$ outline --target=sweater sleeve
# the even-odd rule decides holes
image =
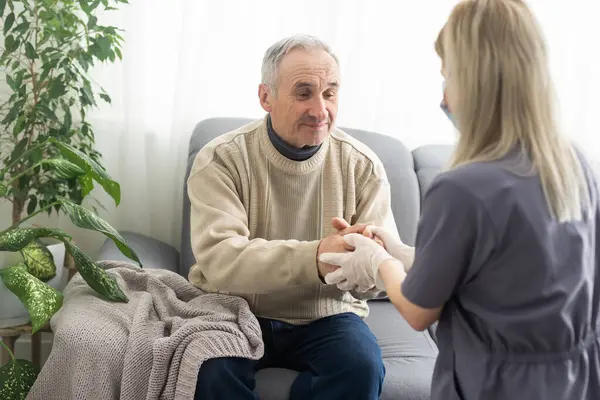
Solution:
[[[351,224],[362,223],[369,223],[374,225],[383,227],[387,230],[398,235],[396,223],[391,208],[391,189],[382,163],[375,163],[373,169],[366,180],[366,184],[361,188],[357,198],[357,209],[355,217]],[[354,297],[364,300],[385,297],[386,293],[374,287],[373,289],[365,293],[353,293]]]
[[[274,292],[294,286],[312,283],[322,283],[318,276],[317,259],[317,249],[319,241],[313,241],[249,239],[248,217],[230,171],[216,163],[208,163],[200,170],[193,172],[188,180],[188,193],[191,205],[191,244],[196,263],[190,270],[189,279],[192,284],[224,292],[230,292],[242,294],[264,294]]]

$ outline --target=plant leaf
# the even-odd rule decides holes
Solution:
[[[64,241],[72,237],[60,229],[50,228],[12,228],[1,234],[0,235],[0,251],[5,251],[14,252],[19,251],[29,244],[33,239],[44,237],[52,237]]]
[[[104,93],[100,93],[99,96],[106,102],[110,104],[111,104],[111,100],[110,96]]]
[[[25,51],[27,58],[31,59],[32,60],[36,59],[38,56],[38,55],[33,46],[30,42],[27,42],[25,45]]]
[[[123,237],[109,224],[91,211],[68,200],[63,198],[58,199],[62,204],[65,211],[69,216],[73,224],[78,227],[99,232],[110,238],[124,255],[141,265],[141,262],[136,254],[127,244]]]
[[[77,247],[69,242],[65,242],[66,249],[73,257],[79,273],[92,289],[110,301],[114,301],[127,303],[129,300],[120,288],[116,279],[101,268],[88,256]]]
[[[88,24],[87,25],[88,29],[92,29],[92,28],[96,27],[98,20],[98,18],[93,15],[90,15],[88,20]]]
[[[111,50],[111,44],[110,39],[104,36],[101,36],[97,38],[95,42],[98,46],[98,50],[95,54],[101,61],[105,60],[109,57]]]
[[[18,45],[17,44],[13,35],[10,34],[5,37],[4,45],[5,43],[5,54],[8,54],[15,50]]]
[[[65,107],[64,110],[65,114],[64,116],[63,127],[62,127],[64,134],[68,135],[71,129],[72,123],[72,116],[70,111],[68,107]]]
[[[16,295],[26,308],[30,316],[32,328],[32,333],[35,333],[45,325],[50,319],[60,308],[63,302],[63,294],[40,280],[29,273],[24,265],[19,265],[0,270],[0,276],[4,284],[12,293]]]
[[[4,31],[3,29],[4,35],[11,29],[11,28],[15,21],[15,17],[14,13],[10,13],[6,18],[4,24]]]
[[[37,278],[43,281],[47,281],[56,276],[56,267],[52,253],[47,248],[39,239],[33,239],[26,247],[21,250],[21,254],[24,258],[24,262],[27,268],[28,272]]]
[[[6,74],[6,82],[11,89],[16,90],[17,90],[14,79],[10,76],[11,75]]]
[[[0,0],[0,17],[4,15],[5,5],[6,7],[6,0]]]
[[[80,183],[83,197],[86,197],[94,188],[93,180],[91,176],[88,174],[84,175],[82,175],[78,177],[79,183]]]
[[[60,142],[55,138],[48,139],[55,144],[61,151],[66,158],[83,169],[97,181],[114,200],[117,206],[120,202],[120,185],[110,177],[102,166],[85,154],[65,143]]]
[[[28,143],[28,139],[22,139],[13,149],[9,163],[10,162],[11,164],[13,162],[22,156]]]
[[[2,197],[6,195],[8,191],[8,190],[7,186],[2,183],[0,183],[0,197]]]
[[[47,159],[42,162],[49,165],[55,173],[57,178],[62,179],[68,179],[75,178],[81,175],[85,175],[85,171],[78,166],[64,159],[53,158],[55,159]]]
[[[56,115],[53,110],[52,110],[46,106],[40,103],[36,105],[36,108],[40,111],[48,118],[54,121],[58,121],[58,117]]]
[[[26,124],[26,119],[24,115],[20,115],[17,119],[17,120],[13,127],[13,136],[16,138],[20,132],[21,133],[25,128]]]
[[[35,382],[40,371],[38,366],[27,360],[17,359],[8,363],[0,368],[0,399],[21,400],[25,400],[31,388]]]
[[[29,200],[27,207],[27,214],[30,215],[34,212],[37,207],[37,197],[33,195],[30,195]]]
[[[63,83],[60,79],[56,79],[51,82],[49,90],[49,98],[52,99],[57,98],[63,95],[66,91],[65,87]]]
[[[15,32],[23,34],[28,30],[30,26],[30,22],[26,21],[24,21],[16,26],[14,29]]]

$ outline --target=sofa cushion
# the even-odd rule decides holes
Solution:
[[[366,321],[376,337],[381,348],[386,372],[381,400],[405,399],[410,400],[429,399],[432,374],[435,361],[438,352],[435,344],[427,331],[421,332],[414,331],[399,314],[391,303],[384,301],[370,302],[370,314]],[[298,373],[286,369],[270,368],[258,372],[256,376],[256,391],[263,400],[287,400],[290,387]]]
[[[414,163],[414,169],[416,172],[418,179],[420,188],[421,202],[426,192],[436,175],[444,168],[448,165],[452,153],[453,147],[449,145],[427,145],[414,149],[412,152]]]
[[[143,265],[144,268],[151,269],[166,269],[173,272],[177,272],[179,261],[179,253],[175,248],[159,240],[138,233],[127,231],[120,231],[120,233],[130,247],[135,251]],[[99,251],[98,260],[105,260],[124,261],[134,263],[136,262],[124,256],[112,240],[108,239],[104,241]]]
[[[259,370],[256,374],[256,387],[255,392],[258,393],[261,400],[288,400],[291,386],[298,375],[298,372],[281,368],[266,368],[268,369]]]
[[[408,244],[414,244],[417,222],[420,211],[419,184],[414,169],[414,163],[411,153],[403,143],[393,137],[371,132],[354,129],[347,129],[342,127],[341,129],[372,149],[382,161],[391,185],[392,209],[401,238]],[[187,193],[187,179],[196,155],[201,148],[218,136],[238,128],[251,121],[250,119],[236,118],[214,118],[204,120],[197,124],[190,139],[186,173],[184,181],[183,212],[181,244],[180,274],[187,277],[191,267],[195,262],[190,243],[190,205]]]

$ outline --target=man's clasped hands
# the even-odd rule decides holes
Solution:
[[[352,290],[363,293],[375,287],[381,290],[386,290],[379,276],[379,268],[385,261],[397,263],[401,269],[407,270],[411,267],[414,256],[414,248],[403,243],[398,236],[391,233],[383,228],[367,224],[356,224],[351,226],[348,222],[341,218],[334,218],[331,223],[337,232],[326,237],[321,241],[318,251],[318,268],[320,274],[328,284],[336,284],[340,290]]]

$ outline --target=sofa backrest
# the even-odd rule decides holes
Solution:
[[[419,161],[414,160],[413,155],[403,143],[393,137],[361,130],[341,128],[345,132],[362,142],[372,149],[382,161],[391,185],[392,209],[401,238],[408,244],[414,244],[417,225],[423,193],[435,173],[446,161],[450,152],[450,146],[426,146],[413,152]],[[190,140],[186,173],[184,181],[184,186],[181,241],[180,274],[186,278],[190,268],[195,262],[190,243],[190,203],[187,194],[187,180],[192,165],[198,151],[210,141],[220,135],[240,127],[252,120],[242,118],[212,118],[199,122],[193,132]]]
[[[421,197],[421,201],[434,178],[449,162],[453,147],[448,145],[427,145],[414,149],[412,152],[414,163],[414,167],[419,183]]]

